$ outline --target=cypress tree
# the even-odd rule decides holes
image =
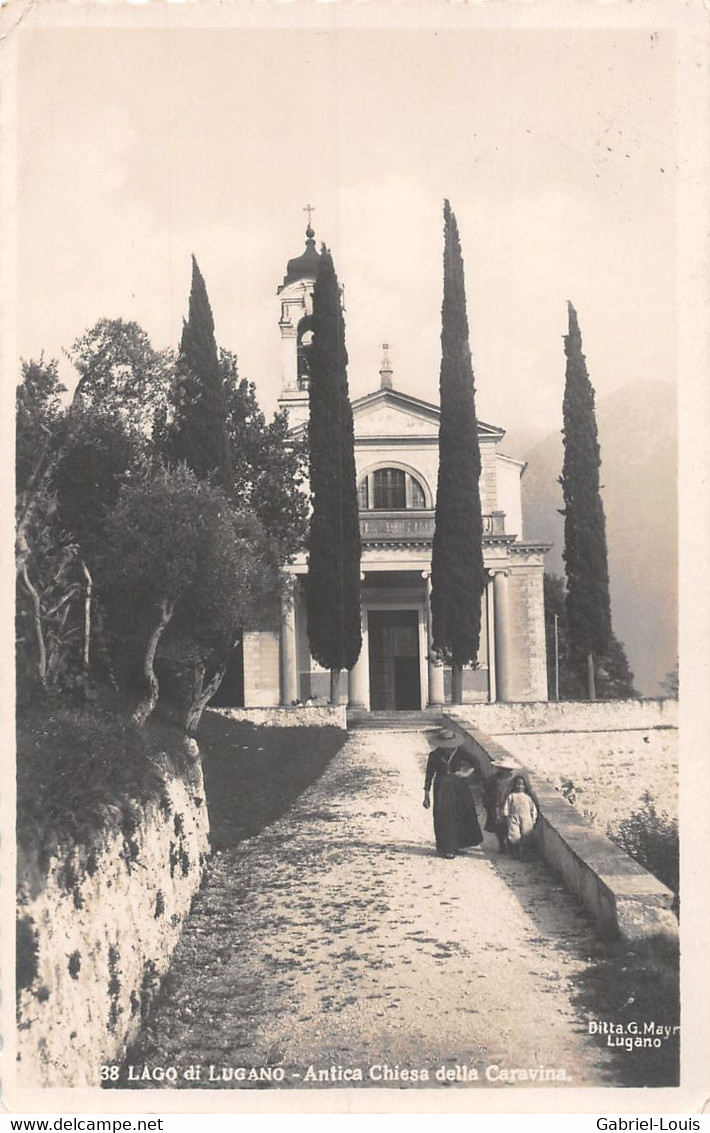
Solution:
[[[222,374],[215,337],[214,321],[203,277],[193,254],[192,261],[192,278],[188,319],[184,322],[177,367],[175,418],[169,432],[167,445],[169,457],[175,462],[184,461],[202,481],[209,477],[228,492],[232,489],[231,462],[225,425],[227,410]]]
[[[564,451],[562,475],[559,481],[563,489],[565,543],[564,556],[567,580],[566,607],[569,638],[573,664],[581,674],[586,666],[586,683],[589,699],[596,698],[595,665],[609,651],[612,639],[605,518],[600,492],[600,451],[595,413],[595,394],[588,374],[576,310],[568,301],[568,333],[564,339],[566,359],[566,376],[563,407],[563,435]]]
[[[481,464],[475,403],[474,379],[470,351],[463,262],[456,219],[447,200],[444,204],[444,287],[441,336],[439,465],[432,561],[432,621],[434,650],[452,664],[452,696],[454,703],[462,703],[462,666],[476,661],[480,639],[481,597],[485,588],[482,542],[482,519],[479,483]]]
[[[353,668],[361,649],[360,568],[360,537],[354,449],[353,419],[348,390],[344,322],[337,278],[330,253],[324,248],[314,291],[312,324],[313,338],[310,352],[309,417],[310,480],[312,507],[308,545],[309,552],[306,591],[309,642],[312,656],[331,673],[331,702],[337,699],[340,670]]]

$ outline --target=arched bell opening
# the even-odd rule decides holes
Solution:
[[[312,317],[307,315],[300,320],[297,327],[297,382],[299,390],[308,390],[310,377],[310,350],[313,338]]]

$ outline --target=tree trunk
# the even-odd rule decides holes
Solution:
[[[227,668],[229,654],[215,671],[208,681],[204,682],[205,667],[200,665],[200,673],[199,688],[195,687],[193,699],[186,716],[185,725],[185,732],[187,736],[192,738],[196,735],[204,709],[219,688]]]
[[[330,669],[330,703],[335,705],[339,704],[341,669]]]
[[[161,637],[173,614],[174,604],[164,599],[159,608],[159,617],[152,631],[144,657],[143,670],[148,688],[147,694],[139,703],[131,717],[132,722],[142,727],[156,706],[159,693],[159,685],[154,669],[155,654]]]
[[[83,664],[86,675],[89,671],[90,655],[91,619],[92,577],[84,561],[81,559],[81,565],[86,582],[84,609],[84,632],[83,655]]]
[[[41,607],[38,593],[28,576],[26,561],[22,561],[21,576],[32,603],[34,624],[38,648],[38,657],[37,666],[40,683],[44,685],[46,681],[47,663],[47,657],[41,618]]]
[[[54,454],[53,458],[43,467],[50,443],[46,442],[32,472],[19,496],[16,511],[15,557],[16,575],[21,578],[32,602],[34,623],[38,646],[38,674],[41,685],[46,685],[47,667],[47,654],[42,625],[40,600],[38,592],[30,580],[27,569],[27,564],[31,551],[27,535],[35,511],[39,502],[41,489],[48,481],[49,477],[59,462],[60,453]]]
[[[65,450],[65,445],[50,458],[46,465],[45,464],[49,449],[49,440],[47,440],[36,462],[34,467],[18,497],[16,511],[16,543],[29,551],[26,534],[40,498],[42,488],[46,486],[59,461]]]
[[[587,656],[587,669],[588,691],[588,700],[596,700],[595,674],[594,661],[594,657],[591,651]]]
[[[452,666],[452,704],[457,705],[462,705],[463,701],[463,689],[462,684],[463,666],[454,663]]]

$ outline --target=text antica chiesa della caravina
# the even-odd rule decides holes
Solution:
[[[189,1082],[198,1087],[209,1084],[238,1085],[263,1082],[282,1083],[290,1085],[335,1084],[346,1085],[361,1082],[384,1085],[428,1083],[439,1084],[479,1082],[500,1083],[532,1083],[572,1082],[573,1078],[566,1068],[544,1066],[510,1067],[497,1064],[483,1065],[458,1064],[435,1067],[380,1063],[363,1066],[336,1064],[324,1066],[312,1064],[302,1068],[286,1068],[278,1066],[242,1066],[193,1063],[182,1067],[170,1065],[130,1064],[123,1067],[110,1063],[101,1067],[101,1081],[129,1085],[133,1082]],[[647,1022],[616,1023],[591,1019],[588,1023],[588,1032],[606,1039],[605,1045],[630,1051],[641,1048],[661,1048],[667,1040],[679,1035],[679,1026]]]
[[[326,1084],[350,1085],[360,1083],[388,1086],[424,1083],[441,1084],[476,1082],[571,1082],[570,1076],[564,1068],[553,1068],[544,1066],[512,1068],[498,1065],[478,1066],[463,1064],[428,1067],[398,1064],[376,1063],[365,1066],[346,1065],[338,1063],[325,1066],[313,1064],[300,1068],[285,1068],[277,1066],[230,1066],[211,1064],[192,1064],[186,1067],[130,1064],[120,1069],[114,1065],[106,1065],[101,1068],[102,1081],[129,1085],[133,1082],[192,1082],[198,1089],[201,1085],[216,1084],[239,1086],[263,1082],[287,1084],[291,1086]]]

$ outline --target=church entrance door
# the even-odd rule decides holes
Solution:
[[[414,610],[369,610],[368,617],[370,687],[370,702],[372,710],[421,709],[418,612]]]

